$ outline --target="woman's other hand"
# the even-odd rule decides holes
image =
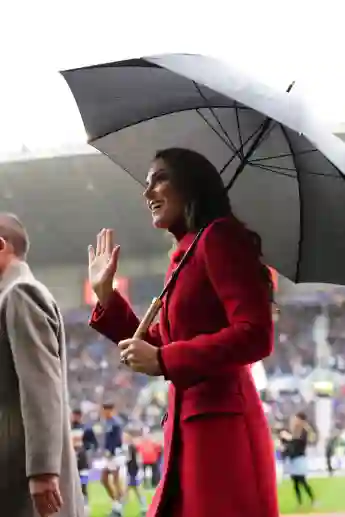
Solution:
[[[118,260],[120,250],[120,246],[114,245],[113,238],[113,230],[109,229],[103,229],[97,236],[96,251],[92,245],[88,246],[89,264],[89,281],[92,288],[103,307],[107,302],[113,290],[113,283],[115,274],[117,270]]]
[[[120,342],[118,346],[121,351],[121,361],[128,366],[134,371],[146,374],[152,376],[158,376],[162,374],[158,358],[158,348],[142,340],[134,338],[132,338]]]

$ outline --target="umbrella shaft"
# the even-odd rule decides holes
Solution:
[[[145,336],[151,325],[157,316],[162,305],[160,298],[154,298],[150,306],[145,315],[141,321],[133,337],[139,339],[143,339]]]

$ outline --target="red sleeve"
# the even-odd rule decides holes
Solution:
[[[173,342],[160,349],[160,359],[167,376],[177,387],[187,388],[228,365],[244,365],[254,363],[269,355],[272,349],[272,321],[269,289],[263,277],[261,264],[245,231],[240,228],[231,228],[226,220],[219,220],[208,228],[200,243],[200,251],[205,261],[207,273],[213,287],[224,307],[229,325],[214,334],[199,335],[190,340]]]
[[[139,320],[125,299],[115,289],[105,308],[98,303],[92,312],[89,324],[93,328],[98,332],[115,343],[125,339],[131,338],[134,334],[139,324]],[[153,345],[157,346],[161,346],[161,341],[159,327],[159,323],[152,325],[145,339]]]

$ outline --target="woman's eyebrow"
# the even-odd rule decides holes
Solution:
[[[146,184],[149,184],[157,176],[161,173],[165,173],[167,172],[166,169],[162,168],[157,170],[146,178]]]

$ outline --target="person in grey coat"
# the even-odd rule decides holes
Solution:
[[[0,495],[1,515],[8,517],[48,517],[52,515],[59,517],[83,517],[84,511],[80,484],[70,431],[66,373],[66,349],[63,321],[56,302],[46,287],[35,278],[26,262],[29,240],[25,228],[15,215],[0,213]]]

